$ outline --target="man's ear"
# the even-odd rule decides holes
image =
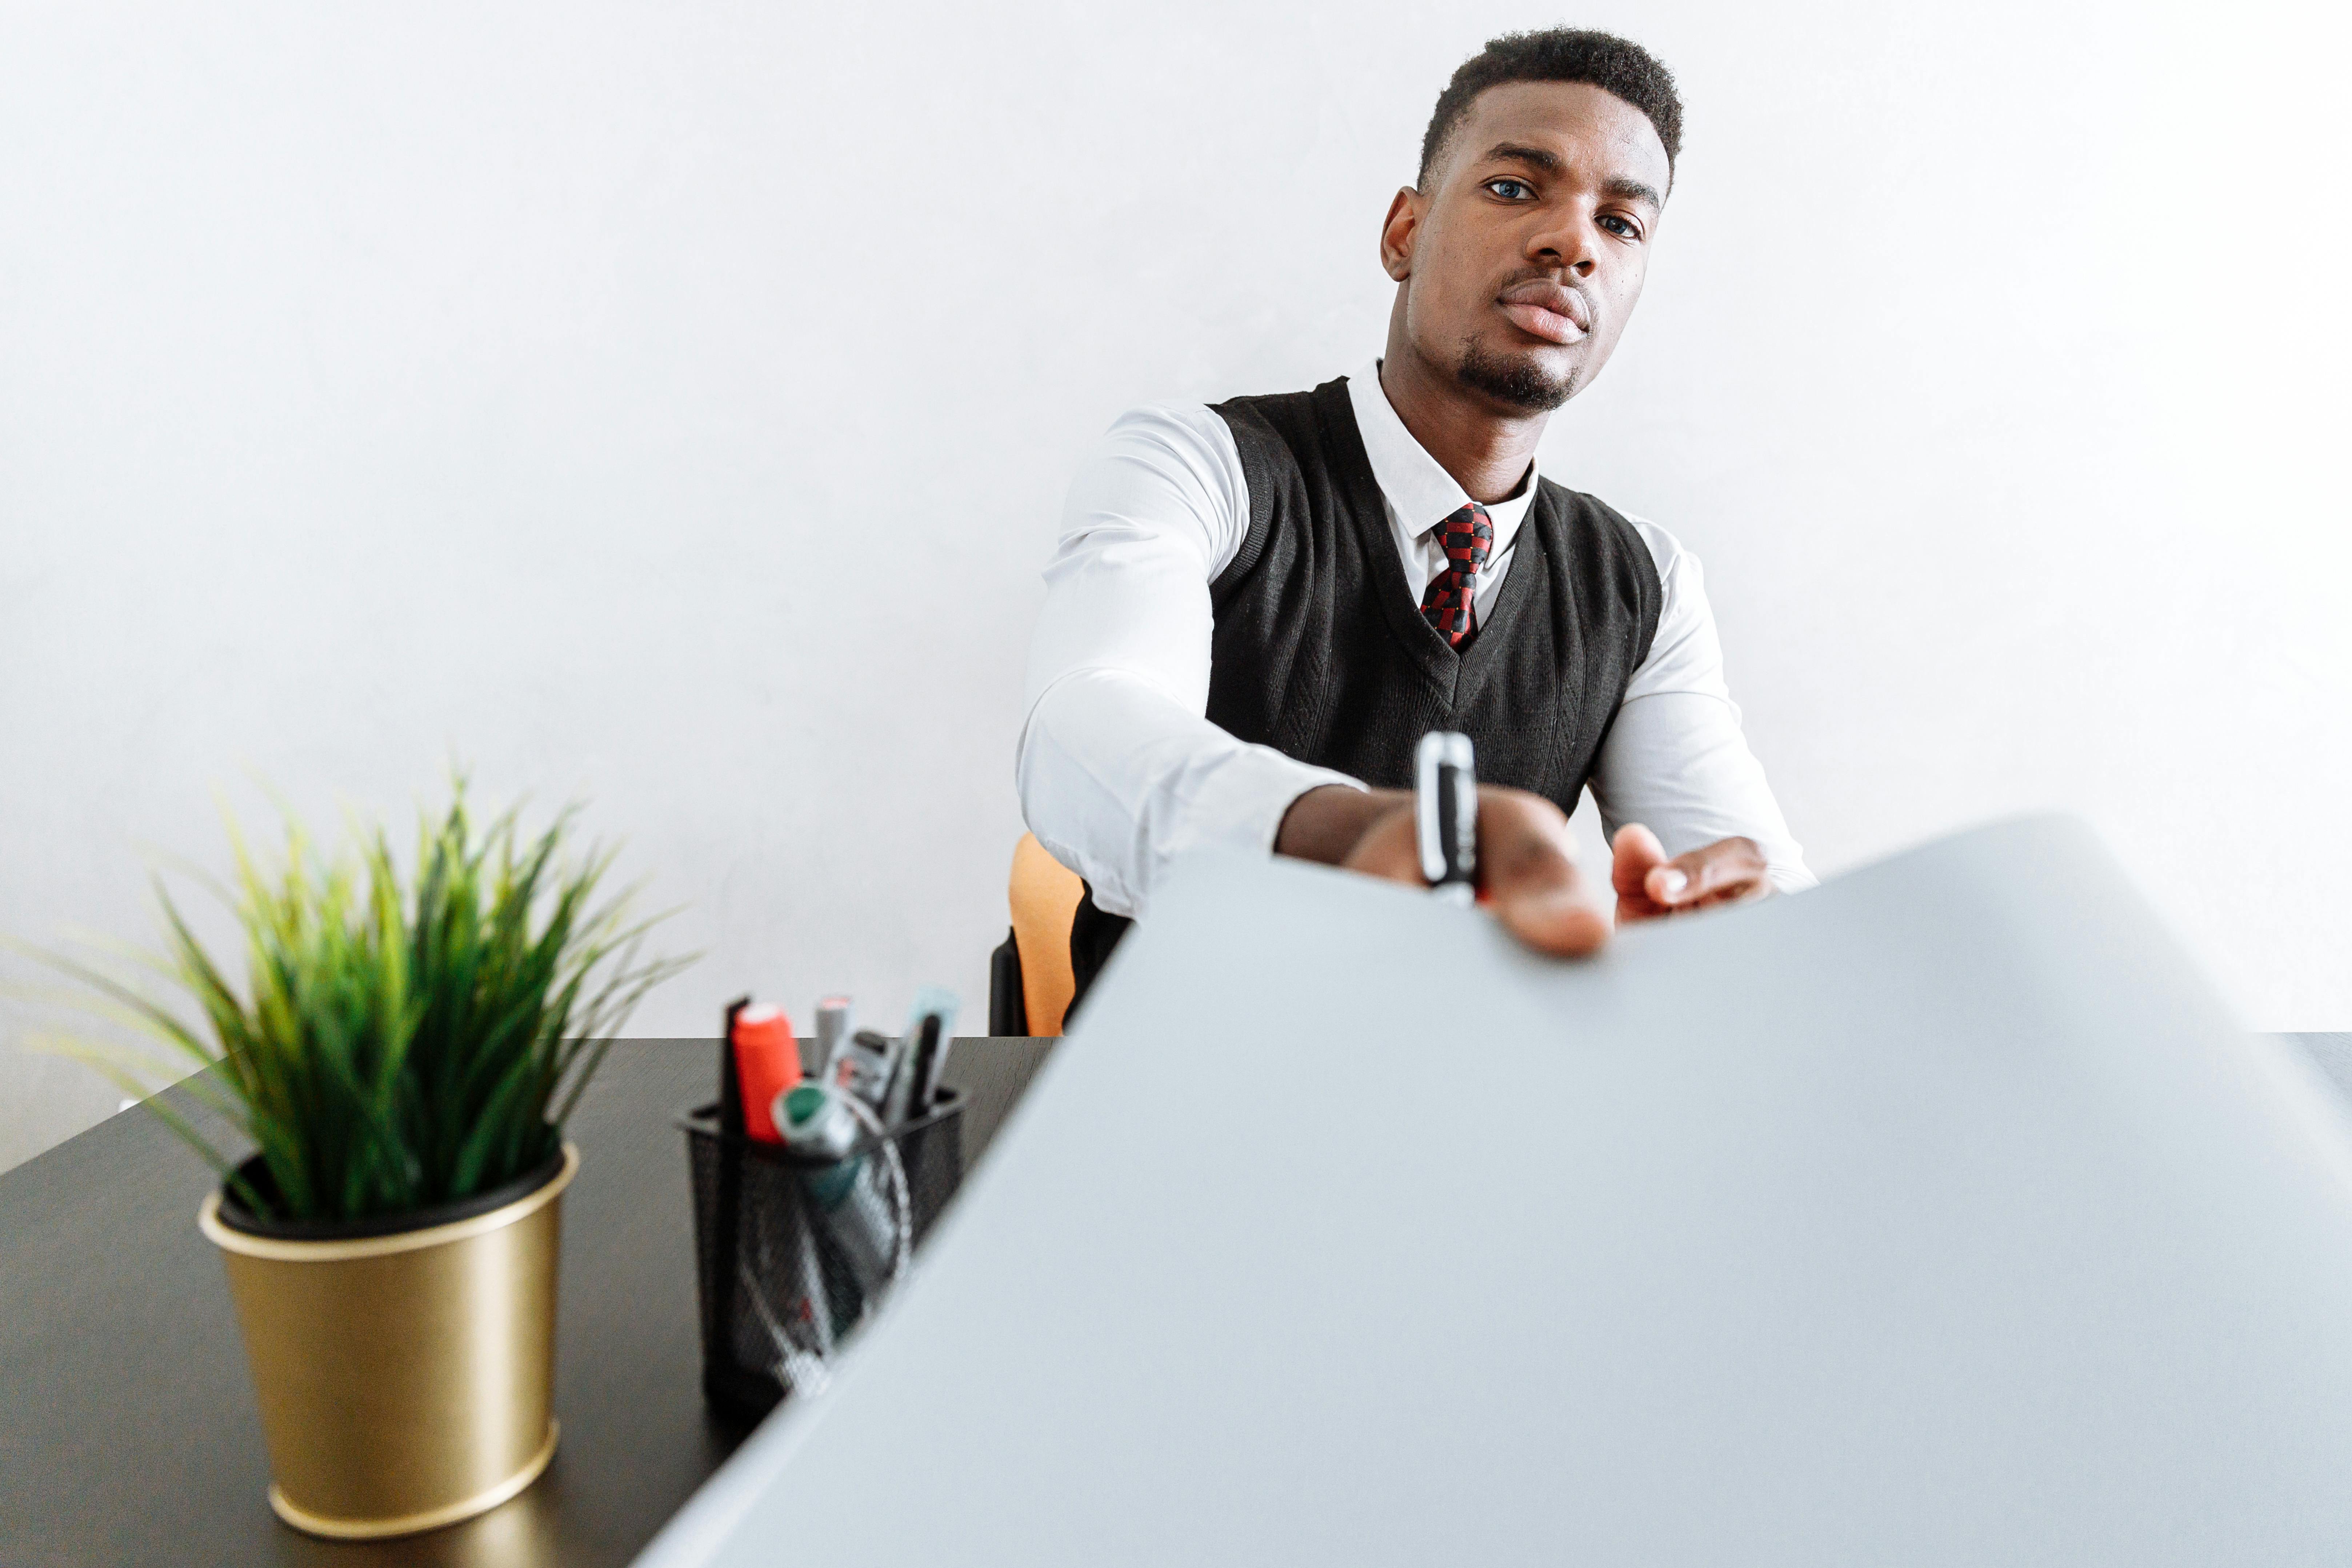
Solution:
[[[1381,266],[1393,281],[1402,282],[1410,276],[1412,249],[1423,205],[1422,195],[1412,187],[1399,189],[1389,210],[1381,235]]]

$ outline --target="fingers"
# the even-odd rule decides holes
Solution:
[[[1669,859],[1655,834],[1638,823],[1621,827],[1612,845],[1611,881],[1617,899],[1613,922],[1592,881],[1579,873],[1564,816],[1548,799],[1523,791],[1483,785],[1479,789],[1478,851],[1482,900],[1512,934],[1536,951],[1570,956],[1592,952],[1605,942],[1612,927],[1752,900],[1771,893],[1768,867],[1759,847],[1746,837],[1727,838]],[[1382,791],[1383,799],[1369,802],[1359,793],[1354,809],[1376,811],[1340,864],[1348,869],[1411,886],[1423,886],[1411,797]]]
[[[1548,800],[1523,791],[1481,785],[1478,798],[1477,848],[1482,900],[1505,928],[1535,951],[1567,956],[1588,954],[1604,943],[1612,929],[1609,914],[1576,866],[1564,815]],[[1340,863],[1344,869],[1413,886],[1426,886],[1420,866],[1414,814],[1409,796],[1372,820]]]
[[[1656,838],[1645,829],[1631,825],[1621,830],[1612,878],[1619,895],[1618,918],[1621,923],[1696,910],[1768,896],[1771,889],[1769,868],[1759,847],[1748,837],[1727,838],[1670,860],[1661,859]],[[1638,833],[1641,837],[1628,849],[1625,841]]]
[[[1517,939],[1533,950],[1559,956],[1583,956],[1604,946],[1612,931],[1612,921],[1582,887],[1572,885],[1519,893],[1496,899],[1491,906],[1496,916]]]
[[[1525,792],[1481,787],[1479,802],[1478,850],[1482,886],[1493,913],[1518,939],[1536,951],[1565,956],[1591,953],[1606,942],[1612,927],[1609,915],[1575,864],[1565,816],[1550,802]]]
[[[1763,897],[1771,892],[1768,866],[1759,847],[1748,837],[1727,838],[1685,856],[1651,874],[1647,889],[1676,911],[1702,909]]]
[[[1480,894],[1502,927],[1537,952],[1580,957],[1609,941],[1609,912],[1579,870],[1569,839],[1569,820],[1551,801],[1525,791],[1480,784],[1477,795],[1477,859]],[[1376,817],[1339,865],[1341,868],[1412,886],[1424,886],[1411,798]]]
[[[1391,803],[1365,826],[1348,853],[1339,862],[1343,869],[1418,887],[1428,886],[1420,868],[1416,822],[1410,796],[1400,803]]]
[[[1612,882],[1621,904],[1629,900],[1647,903],[1646,879],[1652,871],[1663,866],[1666,859],[1663,847],[1654,833],[1641,824],[1628,824],[1620,829],[1612,847]]]

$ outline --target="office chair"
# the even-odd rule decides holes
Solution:
[[[995,1036],[1059,1036],[1075,987],[1070,952],[1070,931],[1084,887],[1078,876],[1055,861],[1034,837],[1025,833],[1015,846],[1008,888],[1012,925],[1005,941],[991,955],[990,1033]]]

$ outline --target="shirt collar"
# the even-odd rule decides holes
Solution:
[[[1380,362],[1375,358],[1348,380],[1351,404],[1374,478],[1404,534],[1413,539],[1424,535],[1471,500],[1463,488],[1413,437],[1387,399],[1379,379]],[[1532,461],[1526,481],[1512,498],[1486,505],[1496,533],[1491,560],[1507,550],[1536,493],[1537,473]]]

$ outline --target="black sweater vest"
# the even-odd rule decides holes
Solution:
[[[1304,393],[1239,398],[1214,406],[1236,440],[1252,510],[1246,536],[1232,563],[1211,585],[1214,619],[1207,718],[1236,737],[1381,787],[1411,788],[1416,743],[1428,730],[1457,730],[1472,737],[1480,781],[1533,790],[1572,814],[1633,670],[1649,653],[1663,595],[1649,549],[1627,520],[1596,499],[1540,479],[1502,586],[1467,647],[1456,653],[1419,613],[1419,592],[1407,582],[1355,419],[1345,377]],[[1079,905],[1070,943],[1080,998],[1130,922],[1096,909],[1089,893]]]

